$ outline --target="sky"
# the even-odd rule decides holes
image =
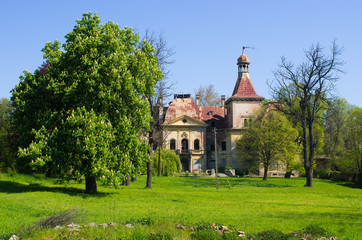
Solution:
[[[220,95],[231,96],[237,77],[237,59],[242,53],[243,46],[253,47],[245,50],[245,54],[250,58],[249,70],[251,79],[257,94],[269,99],[271,98],[270,91],[266,81],[273,81],[273,71],[277,69],[282,55],[297,65],[303,61],[304,51],[319,42],[328,51],[334,40],[344,49],[341,58],[345,63],[342,68],[344,72],[336,84],[334,96],[345,98],[349,103],[362,107],[362,1],[356,0],[338,1],[334,0],[272,1],[253,1],[231,0],[224,1],[204,0],[195,1],[183,0],[176,1],[144,0],[120,1],[69,0],[55,1],[21,1],[0,1],[1,12],[0,19],[1,24],[0,51],[0,97],[10,98],[12,90],[18,82],[24,70],[34,72],[43,62],[42,49],[46,43],[58,40],[64,44],[64,36],[73,29],[76,20],[82,18],[82,14],[86,12],[98,13],[103,24],[110,21],[120,25],[134,28],[142,34],[146,31],[163,32],[169,46],[174,48],[175,63],[169,68],[170,74],[169,80],[175,83],[173,94],[190,93],[194,96],[196,88],[212,84]]]

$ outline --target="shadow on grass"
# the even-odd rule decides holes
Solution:
[[[337,184],[338,185],[351,188],[361,188],[361,186],[359,184],[351,182],[336,182]],[[332,183],[334,182],[332,181],[331,181]]]
[[[93,194],[88,194],[82,189],[67,187],[53,187],[43,186],[39,184],[23,184],[15,182],[7,181],[0,181],[0,192],[12,194],[13,193],[34,192],[38,191],[45,192],[49,192],[62,193],[67,194],[73,196],[77,196],[81,195],[83,198],[94,197],[103,197],[107,196],[112,193],[104,193],[100,192]]]

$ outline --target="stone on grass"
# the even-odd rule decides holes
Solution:
[[[127,224],[125,225],[124,226],[124,227],[130,229],[134,229],[134,226],[131,224]]]
[[[90,223],[89,222],[89,226],[92,228],[97,227],[97,224],[94,222]]]
[[[8,240],[15,240],[19,239],[19,237],[15,235],[14,235]]]

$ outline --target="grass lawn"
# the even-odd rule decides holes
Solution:
[[[304,187],[305,178],[286,179],[272,178],[262,182],[260,178],[229,178],[232,189],[227,185],[226,178],[219,178],[219,189],[215,190],[215,178],[173,177],[153,177],[153,189],[145,189],[146,178],[142,177],[130,186],[117,189],[99,185],[98,189],[99,193],[95,195],[83,194],[84,184],[73,183],[66,185],[57,185],[50,179],[43,179],[25,175],[10,176],[5,174],[0,174],[0,237],[16,233],[21,226],[25,226],[63,210],[77,208],[86,213],[87,221],[99,223],[114,222],[122,223],[132,218],[141,218],[150,217],[161,223],[183,223],[187,224],[200,222],[219,223],[228,226],[232,225],[241,230],[256,233],[264,230],[275,229],[285,232],[290,232],[301,229],[311,224],[317,224],[331,231],[340,239],[362,239],[362,190],[346,183],[339,183],[315,179],[315,187],[311,188]]]

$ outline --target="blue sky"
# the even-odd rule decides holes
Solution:
[[[299,1],[243,1],[239,0],[217,1],[210,0],[206,1],[163,1],[155,0],[111,1],[79,1],[24,1],[13,0],[0,2],[1,15],[0,62],[0,97],[10,97],[10,91],[18,82],[23,70],[33,71],[43,63],[41,50],[46,42],[58,39],[63,43],[65,34],[72,30],[76,20],[81,18],[84,12],[97,12],[103,23],[111,21],[120,25],[136,28],[141,33],[147,29],[158,32],[163,31],[169,45],[174,47],[176,53],[174,57],[176,61],[170,68],[171,72],[170,80],[176,82],[174,93],[192,93],[201,85],[213,84],[219,94],[231,96],[237,77],[236,59],[241,55],[243,46],[251,46],[255,49],[247,49],[246,54],[250,59],[250,76],[258,95],[271,98],[266,82],[273,79],[272,71],[277,68],[281,55],[295,63],[301,62],[303,58],[303,50],[318,42],[328,48],[334,39],[344,48],[342,59],[346,62],[343,68],[345,73],[337,83],[335,95],[345,98],[352,104],[362,107],[362,1],[309,0]]]

